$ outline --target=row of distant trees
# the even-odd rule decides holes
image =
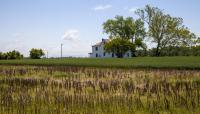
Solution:
[[[14,50],[9,52],[4,53],[0,52],[0,60],[6,60],[19,59],[23,59],[24,58],[23,54],[22,54],[18,51]],[[36,49],[34,48],[29,51],[31,53],[29,54],[31,59],[39,59],[43,56],[45,55],[42,49]]]
[[[139,9],[134,13],[140,17],[138,19],[134,19],[131,17],[124,18],[123,16],[117,16],[113,19],[107,20],[103,25],[104,32],[108,34],[111,41],[105,45],[105,51],[115,53],[119,59],[123,56],[128,50],[132,51],[133,56],[137,56],[142,54],[139,53],[145,53],[142,55],[157,56],[161,56],[184,55],[199,55],[199,51],[200,39],[183,24],[183,19],[178,17],[172,17],[171,15],[167,14],[162,10],[156,7],[153,7],[149,5],[145,5],[147,6],[143,9]],[[146,38],[146,41],[150,41],[156,45],[156,47],[149,50],[147,50],[147,46],[144,42]]]
[[[160,56],[200,56],[200,44],[199,46],[185,47],[179,47],[169,46],[164,48],[160,54]],[[0,52],[0,60],[7,60],[18,59],[22,59],[25,57],[18,51],[14,50],[9,52],[4,53]],[[134,56],[139,56],[137,57],[144,56],[156,56],[156,48],[154,48],[147,50],[141,48],[136,51],[135,50]],[[29,55],[31,59],[39,59],[43,56],[45,55],[42,49],[34,49],[34,48],[29,51],[30,53]],[[123,40],[122,44],[127,44],[131,46],[132,44],[132,43],[125,40],[125,41]],[[114,41],[116,44],[120,42]],[[112,47],[113,49],[114,51],[116,47]],[[117,56],[121,56],[123,55],[119,55]],[[114,39],[117,40],[119,39]]]
[[[0,57],[1,61],[3,59],[22,59],[23,57],[23,55],[18,51],[14,50],[9,52],[4,53],[0,52]]]
[[[184,47],[174,47],[168,46],[170,47],[165,47],[160,54],[160,56],[200,56],[200,46]],[[135,55],[138,56],[156,56],[156,48],[151,48],[153,49],[146,50],[140,49],[135,52]]]

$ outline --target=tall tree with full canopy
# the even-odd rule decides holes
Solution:
[[[133,45],[137,47],[142,47],[142,48],[146,47],[144,43],[142,42],[144,38],[146,33],[145,32],[144,23],[141,19],[135,20],[131,17],[124,18],[123,16],[116,16],[114,19],[110,19],[106,21],[103,25],[104,32],[108,34],[111,40],[117,38],[118,40],[115,41],[119,41],[119,39],[125,40],[129,41],[131,40]],[[123,46],[122,44],[121,47]],[[132,54],[134,53],[133,51]],[[109,45],[108,47],[110,47]]]
[[[152,41],[156,43],[156,56],[160,56],[161,50],[168,46],[189,46],[193,45],[196,38],[196,35],[189,30],[188,28],[183,25],[183,19],[181,18],[173,17],[168,14],[166,14],[160,9],[156,7],[152,7],[149,5],[145,5],[147,6],[143,9],[138,9],[136,12],[136,13],[140,18],[142,20],[148,25],[148,37],[152,38],[154,40]]]

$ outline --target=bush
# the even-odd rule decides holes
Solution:
[[[129,51],[134,52],[135,50],[135,44],[131,43],[129,40],[125,40],[120,38],[116,38],[114,39],[113,39],[109,42],[106,43],[104,48],[106,52],[111,52],[115,54],[118,58],[123,58],[124,54],[128,51],[131,50]]]
[[[42,49],[34,49],[34,48],[30,50],[30,58],[33,59],[39,59],[43,56],[45,55]]]

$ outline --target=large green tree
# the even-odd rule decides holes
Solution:
[[[34,49],[34,48],[30,50],[30,58],[33,59],[39,59],[43,56],[45,55],[42,49]]]
[[[168,14],[166,14],[160,9],[156,7],[152,7],[149,5],[148,5],[143,9],[138,9],[136,12],[137,16],[138,14],[141,20],[142,19],[148,26],[148,37],[153,39],[152,40],[156,43],[156,56],[160,56],[161,50],[168,46],[189,46],[193,45],[195,38],[196,40],[196,36],[193,32],[192,34],[189,29],[183,25],[183,19],[181,18],[173,17]]]
[[[103,25],[104,32],[108,34],[111,39],[114,38],[120,38],[126,40],[127,40],[131,39],[134,44],[134,40],[141,39],[143,39],[144,38],[146,33],[145,32],[144,23],[141,19],[135,20],[131,17],[124,18],[123,16],[117,16],[113,19],[110,19],[106,21]]]
[[[145,32],[144,23],[141,19],[135,20],[131,17],[124,18],[123,16],[117,16],[113,19],[110,19],[106,21],[103,25],[104,32],[108,34],[111,40],[117,38],[118,40],[120,39],[129,41],[131,40],[134,46],[135,45],[137,47],[142,47],[142,48],[146,47],[144,43],[142,42],[146,34]],[[123,45],[120,46],[123,47]],[[133,52],[132,52],[133,54],[135,53]],[[116,42],[115,40],[114,42]]]
[[[109,42],[106,43],[104,47],[105,51],[107,52],[111,52],[117,56],[119,58],[123,58],[124,54],[128,51],[130,51],[134,52],[135,50],[135,45],[128,40],[124,40],[120,38],[115,38],[113,39]]]

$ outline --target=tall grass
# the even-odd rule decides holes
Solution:
[[[137,113],[135,114],[151,113],[189,113],[200,114],[200,71],[196,70],[152,70],[142,69],[144,70],[117,69],[105,68],[107,69],[95,68],[50,66],[46,67],[22,66],[0,66],[0,114],[60,114],[73,113],[78,114],[83,113],[98,113],[130,114]]]

